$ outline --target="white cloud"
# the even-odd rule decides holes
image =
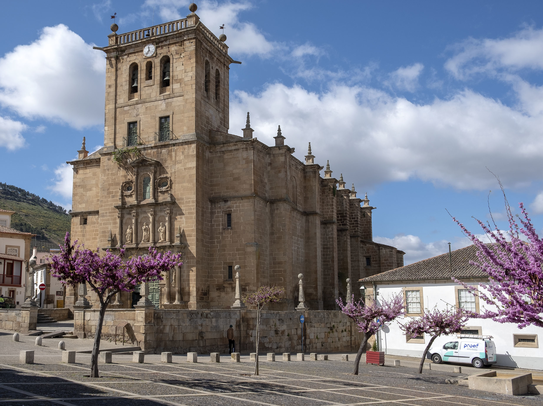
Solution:
[[[65,123],[78,129],[103,123],[103,101],[105,84],[105,65],[104,56],[101,52],[93,50],[91,45],[85,43],[82,38],[63,25],[44,28],[39,39],[29,45],[20,45],[0,59],[0,104],[13,110],[25,118],[36,118],[41,117],[52,121]]]
[[[530,206],[535,213],[535,214],[539,214],[543,213],[543,191],[541,192],[539,192]]]
[[[4,147],[9,150],[15,150],[21,148],[25,146],[25,140],[23,136],[22,137],[22,132],[26,130],[26,125],[18,121],[16,121],[6,118],[0,116],[0,147]]]
[[[54,184],[53,186],[49,187],[53,192],[58,194],[63,197],[71,200],[72,196],[73,180],[73,170],[71,165],[65,163],[58,166],[54,171],[55,175]]]
[[[402,67],[391,73],[387,82],[387,84],[401,90],[410,92],[414,92],[419,86],[418,79],[424,68],[424,66],[420,63],[416,63],[410,66]]]
[[[328,158],[337,177],[342,172],[349,184],[353,181],[361,188],[388,181],[403,181],[414,178],[467,190],[472,189],[483,190],[495,187],[495,178],[486,168],[494,170],[508,187],[523,186],[541,178],[543,171],[543,138],[539,135],[543,124],[543,115],[527,115],[495,100],[469,90],[459,92],[449,99],[436,99],[426,104],[414,104],[402,97],[393,97],[385,92],[369,87],[334,84],[321,93],[310,92],[299,86],[289,87],[279,83],[268,85],[259,95],[236,91],[230,105],[232,129],[243,128],[247,110],[251,113],[251,122],[256,137],[273,146],[276,128],[280,123],[287,144],[297,148],[297,157],[303,161],[308,142],[312,142],[313,151],[319,164],[324,164]]]
[[[317,57],[323,55],[324,52],[320,49],[308,43],[304,44],[296,47],[292,50],[291,55],[296,58],[301,58],[308,55]]]
[[[449,249],[448,241],[442,240],[429,243],[424,243],[418,236],[410,235],[398,235],[393,238],[379,237],[374,237],[374,241],[379,243],[393,246],[405,252],[404,263],[406,265],[446,253]],[[456,250],[471,245],[471,241],[466,238],[457,238],[452,244],[451,249]]]
[[[531,27],[526,27],[509,38],[497,39],[469,39],[453,47],[457,53],[445,63],[445,67],[456,79],[465,79],[476,74],[493,74],[502,69],[511,72],[526,68],[539,70],[543,69],[543,29],[535,29]]]
[[[102,22],[102,21],[105,16],[108,20],[110,16],[109,10],[111,10],[111,0],[105,0],[101,2],[93,4],[91,7],[93,13],[95,17],[98,21]]]
[[[244,11],[248,10],[253,7],[248,1],[220,3],[212,0],[205,0],[198,3],[198,8],[196,12],[204,24],[218,37],[222,32],[219,27],[224,24],[225,28],[224,32],[227,36],[227,44],[230,48],[232,54],[247,56],[255,55],[265,58],[270,57],[273,52],[282,47],[278,44],[267,40],[264,34],[254,24],[242,21],[239,15]],[[182,0],[146,0],[139,15],[144,21],[154,17],[159,18],[163,22],[184,18],[191,12],[187,9],[191,1]],[[134,20],[134,15],[130,15],[120,20],[120,24]]]

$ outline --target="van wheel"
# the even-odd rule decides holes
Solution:
[[[431,359],[433,362],[434,363],[438,364],[442,363],[442,359],[440,355],[436,353],[432,355]]]
[[[472,362],[473,367],[478,368],[483,368],[484,366],[484,362],[479,358],[474,358]]]

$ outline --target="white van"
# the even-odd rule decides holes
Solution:
[[[429,349],[428,356],[433,362],[438,364],[444,361],[448,362],[472,364],[474,367],[479,368],[495,363],[497,360],[495,343],[492,341],[490,336],[459,335],[457,339],[446,343],[441,347],[433,347]]]

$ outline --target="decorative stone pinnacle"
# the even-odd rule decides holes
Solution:
[[[86,137],[83,137],[82,145],[81,149],[84,150],[86,150]]]
[[[254,130],[250,127],[250,116],[248,111],[247,113],[246,124],[245,128],[242,129],[244,139],[252,139]]]
[[[308,155],[305,156],[305,163],[306,165],[310,164],[314,164],[314,158],[315,158],[311,151],[311,144],[309,141],[308,150]]]
[[[275,146],[283,146],[285,137],[282,134],[281,129],[279,124],[276,137],[274,137],[275,141]]]
[[[78,159],[83,159],[87,157],[88,156],[88,152],[86,149],[86,141],[85,137],[83,137],[82,146],[80,150],[78,152]]]
[[[356,192],[355,187],[353,182],[350,194],[350,198],[352,199],[356,198]]]
[[[244,128],[250,128],[250,114],[251,113],[247,112],[246,123],[246,127]]]
[[[193,13],[197,10],[197,5],[195,3],[191,3],[189,6],[189,10]]]
[[[344,182],[342,174],[340,175],[339,184],[339,189],[345,189],[345,182]]]
[[[326,168],[324,174],[325,174],[325,178],[331,178],[332,172],[330,169],[330,167],[329,160],[327,160]]]
[[[365,197],[363,201],[364,201],[364,206],[369,206],[369,200],[367,195],[367,191],[365,194]]]

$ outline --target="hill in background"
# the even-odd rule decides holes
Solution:
[[[17,212],[12,217],[11,227],[19,231],[36,234],[32,241],[32,245],[38,247],[38,251],[47,251],[51,248],[56,248],[63,243],[66,232],[70,231],[71,223],[71,218],[64,208],[25,190],[14,186],[5,184],[0,182],[0,208]]]

